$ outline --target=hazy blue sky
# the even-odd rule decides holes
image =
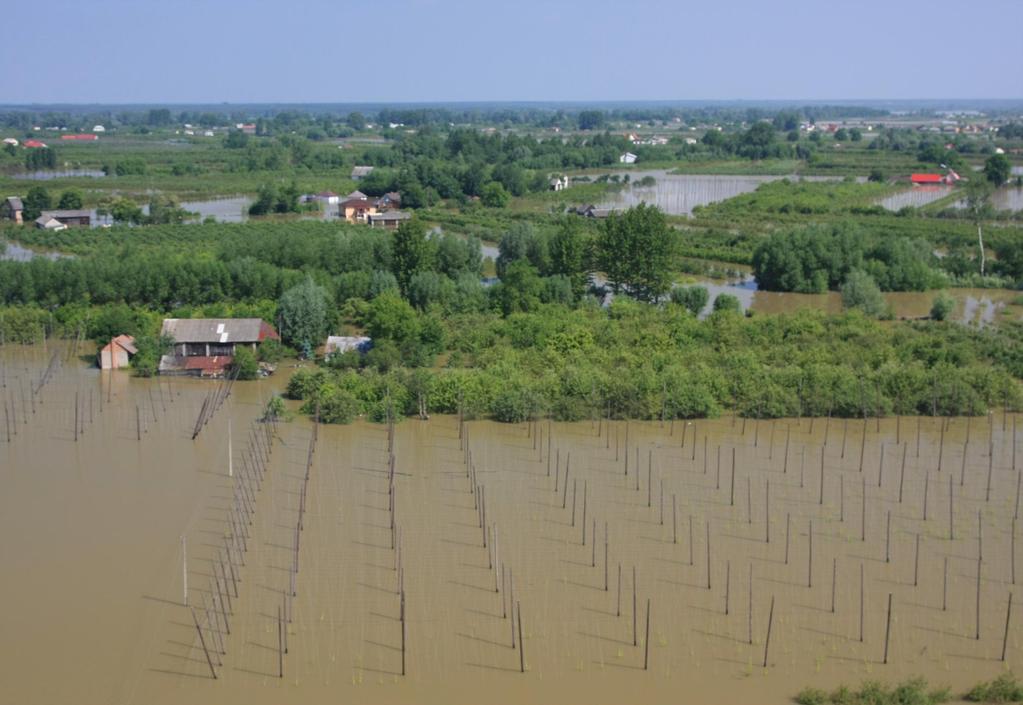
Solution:
[[[579,0],[409,0],[373,1],[159,0],[50,0],[22,13],[11,8],[0,50],[4,86],[0,102],[350,102],[373,101],[923,98],[1023,98],[1023,0],[857,0],[853,2],[778,0],[633,1]]]

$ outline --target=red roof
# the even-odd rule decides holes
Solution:
[[[911,183],[940,183],[943,181],[943,177],[938,174],[933,174],[915,173],[911,175]]]
[[[273,326],[264,321],[260,321],[260,328],[258,340],[261,342],[268,339],[280,341],[280,336]]]
[[[98,140],[98,136],[94,134],[69,134],[67,135],[61,135],[61,140],[93,141]]]
[[[48,146],[46,144],[38,140],[32,139],[28,139],[23,142],[23,145],[27,148],[44,148]]]

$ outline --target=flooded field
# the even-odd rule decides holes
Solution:
[[[726,200],[735,196],[756,190],[761,184],[787,178],[796,180],[817,181],[837,180],[832,177],[762,176],[751,175],[741,176],[732,176],[697,174],[673,174],[665,170],[627,171],[632,184],[610,194],[597,206],[601,208],[626,209],[644,202],[657,206],[666,213],[672,215],[691,215],[694,207]],[[647,175],[655,179],[654,186],[640,186],[636,183]]]
[[[319,426],[301,419],[272,428],[255,422],[265,401],[287,376],[236,385],[220,404],[207,401],[217,383],[178,379],[142,380],[95,370],[51,347],[0,347],[0,472],[0,559],[4,566],[0,669],[7,703],[165,703],[632,702],[641,688],[644,703],[676,703],[683,691],[696,703],[787,703],[799,688],[921,675],[958,691],[1023,663],[1023,630],[1015,613],[1006,631],[1006,606],[1016,580],[1020,464],[1017,415],[999,412],[977,419],[753,420],[505,425],[445,417],[397,423],[392,445],[384,425]],[[216,410],[192,440],[203,405]]]
[[[840,313],[843,307],[840,293],[833,291],[822,294],[803,294],[788,292],[774,292],[759,290],[754,277],[750,276],[745,279],[732,282],[725,282],[718,280],[703,280],[695,283],[708,289],[710,302],[702,315],[709,315],[714,298],[723,293],[737,297],[744,311],[751,310],[761,313],[774,314],[789,312],[804,308],[816,309],[829,313]],[[968,325],[985,325],[994,322],[997,315],[1019,296],[1019,292],[1006,289],[987,289],[953,288],[948,291],[957,304],[950,319]],[[929,316],[936,292],[886,292],[884,296],[896,318],[920,318]]]
[[[915,186],[879,200],[877,204],[891,211],[897,211],[905,207],[911,207],[918,208],[949,195],[954,187],[944,185],[930,186]]]

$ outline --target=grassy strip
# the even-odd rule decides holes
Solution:
[[[950,701],[953,697],[949,688],[931,688],[923,678],[914,678],[895,685],[887,685],[874,681],[866,681],[856,690],[843,685],[830,692],[814,688],[805,688],[793,700],[799,705],[934,705]],[[1002,675],[991,681],[978,684],[961,697],[968,702],[991,703],[1023,703],[1023,686],[1011,673]]]

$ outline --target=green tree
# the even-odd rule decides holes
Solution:
[[[499,284],[493,288],[492,293],[500,309],[505,316],[518,312],[532,311],[539,307],[543,290],[543,281],[539,276],[536,269],[526,260],[517,260],[508,266]]]
[[[602,224],[597,244],[599,265],[616,293],[623,291],[640,300],[653,301],[670,289],[676,249],[676,233],[668,224],[663,213],[656,207],[643,203],[620,214],[612,213]]]
[[[692,286],[690,287],[677,287],[671,290],[671,301],[686,308],[693,316],[698,316],[707,305],[709,298],[709,292],[704,286]]]
[[[142,209],[133,201],[124,197],[119,197],[110,206],[110,214],[114,221],[120,223],[137,224],[143,222],[144,216]]]
[[[80,190],[74,189],[70,189],[61,193],[58,203],[57,208],[69,210],[83,209],[83,196]]]
[[[427,229],[425,224],[416,217],[401,223],[395,232],[392,247],[392,270],[398,283],[399,288],[403,294],[407,295],[410,282],[416,273],[433,269],[436,258],[436,248],[427,236]]]
[[[1005,154],[994,154],[986,160],[983,172],[988,181],[995,186],[1000,186],[1008,181],[1011,175],[1011,165]]]
[[[570,281],[573,294],[577,299],[584,294],[588,283],[589,275],[587,264],[587,245],[582,226],[576,217],[562,222],[550,239],[548,245],[548,254],[550,262],[549,274],[565,276]]]
[[[721,293],[716,296],[712,307],[714,312],[721,312],[742,313],[742,306],[740,300],[734,295],[726,293]]]
[[[873,278],[865,272],[857,269],[850,272],[841,288],[843,306],[848,309],[859,309],[871,317],[878,318],[886,315],[888,308],[882,292]]]
[[[236,347],[231,366],[232,372],[235,373],[238,380],[253,380],[258,377],[259,367],[256,357],[252,350],[245,346],[240,345]]]
[[[43,186],[33,186],[29,190],[23,202],[24,209],[23,214],[25,221],[32,221],[39,217],[42,211],[52,208],[52,201],[49,193]]]
[[[328,296],[326,290],[314,282],[311,277],[307,277],[303,282],[285,291],[279,302],[278,311],[281,324],[281,335],[287,343],[299,350],[313,350],[326,333],[328,320],[327,315]]]
[[[579,130],[592,130],[601,128],[605,123],[606,117],[604,112],[600,110],[582,110],[578,116]]]
[[[491,181],[484,186],[480,195],[480,201],[485,206],[493,208],[503,208],[507,206],[510,201],[511,197],[500,182],[495,181]]]
[[[352,129],[358,131],[366,129],[366,117],[360,112],[356,111],[348,114],[346,120],[348,126]]]
[[[942,321],[946,320],[954,310],[956,303],[954,298],[947,291],[942,291],[937,294],[933,301],[930,313],[931,318],[935,320]]]

